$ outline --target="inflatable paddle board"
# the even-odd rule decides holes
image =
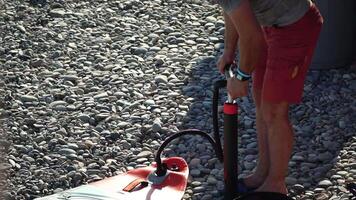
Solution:
[[[184,194],[187,184],[189,169],[185,159],[178,157],[172,157],[161,160],[166,164],[168,169],[166,175],[159,177],[155,176],[156,163],[154,163],[150,166],[131,170],[125,173],[85,185],[54,194],[49,196],[38,198],[35,200],[168,200],[181,200]]]

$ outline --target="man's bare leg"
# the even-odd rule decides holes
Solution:
[[[294,133],[291,125],[289,119],[288,114],[289,104],[286,102],[275,104],[264,102],[262,102],[262,107],[263,117],[266,123],[267,128],[268,132],[268,139],[269,149],[270,163],[269,172],[264,182],[256,191],[280,192],[279,193],[287,194],[287,190],[285,182],[285,177],[287,173],[288,169],[288,165],[292,150]]]
[[[257,187],[261,186],[265,179],[268,174],[270,164],[269,157],[268,139],[267,134],[267,127],[264,121],[262,116],[261,103],[261,90],[254,88],[253,91],[253,96],[256,108],[256,126],[257,130],[258,150],[258,161],[257,166],[255,169],[254,173],[249,176],[245,178],[244,183],[249,187]]]

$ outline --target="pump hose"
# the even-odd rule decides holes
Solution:
[[[179,137],[181,137],[185,135],[199,135],[207,139],[212,145],[216,155],[221,162],[223,162],[223,152],[221,143],[220,139],[218,121],[218,111],[219,89],[225,87],[226,87],[226,80],[219,80],[214,83],[213,93],[212,114],[213,120],[214,140],[208,133],[195,129],[190,129],[184,130],[174,134],[169,137],[162,143],[157,152],[155,157],[155,161],[157,165],[156,174],[158,176],[163,176],[165,175],[167,170],[167,166],[161,161],[161,154],[165,147],[173,140]]]

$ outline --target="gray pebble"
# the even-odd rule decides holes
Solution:
[[[34,102],[38,101],[38,98],[34,96],[30,95],[23,95],[20,97],[21,101],[26,102]]]
[[[56,18],[60,18],[65,16],[66,14],[65,10],[61,9],[52,9],[54,10],[50,10],[49,15]]]
[[[83,122],[86,123],[88,123],[90,119],[90,116],[85,114],[82,114],[77,117]]]
[[[61,78],[65,81],[70,81],[74,82],[78,80],[79,79],[78,76],[74,75],[61,75],[60,78]]]
[[[190,171],[190,173],[193,177],[200,176],[201,172],[199,169],[194,169]]]
[[[332,186],[332,182],[328,180],[323,180],[319,182],[318,185],[322,187],[325,187]]]
[[[150,151],[143,151],[139,153],[136,157],[137,159],[140,158],[145,158],[150,156],[151,154],[152,156],[152,152]]]
[[[194,188],[193,187],[193,191],[197,193],[205,191],[205,188],[201,186],[199,186]]]
[[[285,181],[287,185],[295,185],[297,183],[297,179],[293,177],[289,177],[289,176],[285,178]]]
[[[247,128],[252,128],[253,126],[253,121],[251,120],[245,120],[244,123],[244,127]]]
[[[161,131],[162,127],[162,123],[159,118],[156,118],[153,123],[152,127],[152,131],[154,132],[158,132]]]
[[[155,77],[155,82],[158,83],[162,83],[167,84],[168,82],[167,76],[163,75],[159,75]]]
[[[150,106],[155,105],[155,101],[150,99],[148,100],[147,100],[143,103],[146,105]]]
[[[194,158],[189,162],[189,166],[193,168],[199,166],[201,162],[202,161],[198,158]]]
[[[108,97],[108,96],[107,92],[103,92],[103,93],[98,94],[94,96],[94,99],[99,99]]]
[[[64,149],[61,149],[57,152],[60,154],[65,155],[76,154],[76,151],[72,149],[66,148],[62,148]]]
[[[136,47],[138,48],[134,48],[133,53],[136,55],[146,54],[148,50],[146,48],[142,47]]]

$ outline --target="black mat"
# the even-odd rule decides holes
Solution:
[[[241,196],[233,200],[293,200],[292,198],[280,193],[268,192],[253,192]]]

